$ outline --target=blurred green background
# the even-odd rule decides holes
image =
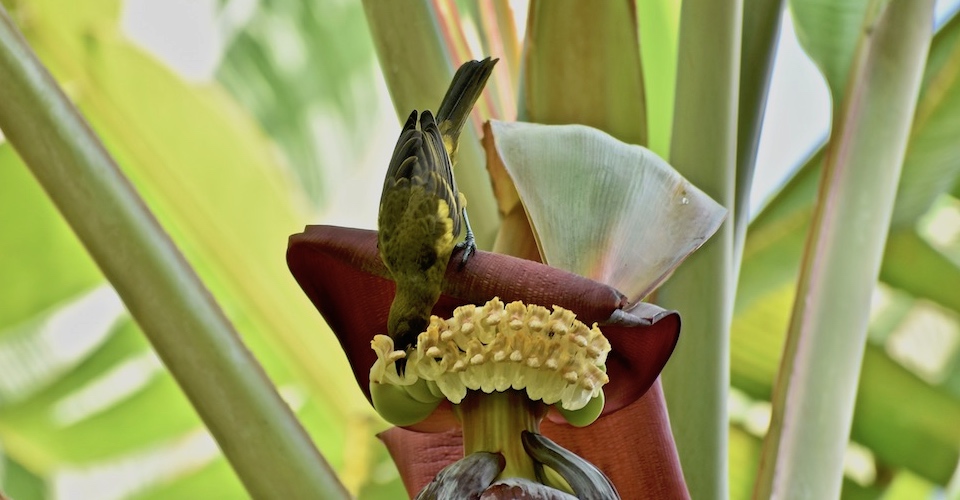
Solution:
[[[364,402],[332,335],[287,272],[283,258],[287,236],[314,222],[374,228],[382,175],[399,128],[360,2],[273,0],[87,0],[1,0],[29,42],[91,124],[219,302],[350,491],[362,498],[396,498],[404,494],[396,470],[373,434],[386,427]],[[11,498],[245,498],[245,491],[191,408],[88,255],[9,144],[0,142],[0,485]],[[960,85],[942,75],[960,70],[956,29],[943,35],[941,52],[931,53],[926,80],[940,78],[935,97],[920,101],[933,132],[912,134],[903,186],[918,186],[898,208],[875,298],[846,470],[844,498],[932,498],[960,494],[957,463],[960,440],[960,165]],[[758,214],[748,234],[732,329],[730,458],[731,498],[749,498],[762,439],[769,420],[769,398],[794,297],[796,274],[817,181],[817,159],[804,159],[826,132],[830,109],[825,87],[791,39],[779,61],[758,164],[753,209]],[[515,2],[519,28],[523,29],[524,2]],[[468,7],[463,22],[478,29]],[[933,166],[910,170],[911,160]],[[943,13],[957,2],[940,2]]]

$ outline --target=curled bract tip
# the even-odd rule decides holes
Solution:
[[[370,384],[387,384],[408,388],[414,399],[422,402],[425,392],[459,405],[469,391],[498,392],[523,389],[530,399],[561,407],[566,415],[573,415],[591,403],[588,414],[599,415],[594,409],[598,400],[602,406],[602,388],[609,381],[605,365],[611,346],[595,323],[591,328],[577,320],[573,312],[555,305],[551,311],[544,307],[517,301],[506,305],[496,297],[482,306],[468,305],[458,307],[449,320],[433,316],[427,330],[419,335],[416,348],[406,352],[394,349],[393,340],[384,335],[376,335],[370,345],[378,355],[370,371]],[[402,375],[396,370],[395,361],[406,358],[406,367]],[[429,390],[417,388],[424,380]]]

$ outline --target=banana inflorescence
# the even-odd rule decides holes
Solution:
[[[591,423],[599,416],[603,406],[603,385],[609,381],[604,364],[611,347],[596,325],[591,328],[577,320],[572,312],[557,306],[551,311],[543,307],[515,302],[505,305],[497,297],[480,307],[468,305],[455,309],[453,317],[445,320],[434,316],[425,332],[421,333],[413,350],[396,349],[390,336],[376,335],[371,344],[378,357],[370,372],[370,388],[375,406],[387,420],[396,425],[409,425],[425,418],[443,398],[459,405],[469,390],[488,393],[515,390],[525,391],[530,399],[556,406],[571,425],[582,426]],[[409,405],[378,405],[379,401],[399,402],[403,397],[408,399]],[[400,360],[406,361],[407,368],[401,376],[393,366]]]
[[[401,426],[412,425],[428,417],[444,398],[455,404],[464,429],[465,450],[470,440],[488,448],[467,450],[467,457],[447,467],[423,490],[418,498],[431,499],[453,498],[608,499],[619,498],[613,485],[599,469],[539,434],[539,420],[551,405],[573,425],[585,426],[597,419],[603,408],[603,385],[608,382],[605,364],[611,346],[595,324],[591,328],[576,319],[573,313],[557,306],[552,309],[515,302],[506,305],[496,297],[482,306],[467,305],[457,308],[450,319],[433,318],[413,349],[396,349],[390,337],[378,334],[371,343],[378,357],[370,372],[370,388],[374,406],[386,420]],[[500,434],[502,441],[488,437],[476,438],[488,430]],[[406,361],[406,370],[400,374],[393,366],[400,360]],[[531,419],[516,418],[516,412],[530,412]],[[533,422],[526,427],[513,427],[519,422]],[[484,429],[470,428],[477,424],[491,426]],[[491,423],[478,408],[485,407]],[[505,458],[509,461],[505,470],[501,461]]]

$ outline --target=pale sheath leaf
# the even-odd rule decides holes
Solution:
[[[624,143],[601,131],[581,125],[545,125],[517,122],[510,123],[491,121],[491,130],[499,159],[514,182],[532,226],[542,257],[552,266],[568,270],[611,285],[626,295],[632,305],[652,291],[691,253],[702,245],[719,227],[728,212],[699,189],[688,182],[667,163],[647,148]]]

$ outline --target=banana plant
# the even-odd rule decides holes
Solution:
[[[288,236],[339,214],[365,212],[372,230],[382,175],[396,133],[381,79],[399,116],[434,105],[460,62],[489,56],[501,58],[476,117],[595,127],[628,144],[648,147],[730,212],[718,232],[647,299],[683,317],[675,353],[645,396],[588,426],[550,439],[581,454],[598,453],[656,429],[660,468],[640,463],[643,471],[687,489],[691,497],[923,498],[960,492],[960,372],[958,330],[960,127],[960,21],[950,16],[933,30],[933,1],[644,0],[590,3],[531,1],[522,19],[507,1],[322,2],[322,6],[270,0],[243,14],[232,1],[220,4],[226,50],[214,82],[188,83],[133,43],[120,27],[125,11],[117,0],[99,0],[71,8],[52,0],[3,0],[0,87],[0,291],[0,488],[13,498],[55,498],[79,493],[100,498],[155,498],[273,496],[395,498],[405,491],[397,473],[431,479],[441,463],[425,471],[386,450],[415,444],[446,463],[463,450],[449,431],[419,442],[374,414],[335,335],[290,276],[283,260]],[[830,92],[833,117],[829,136],[751,221],[747,210],[760,134],[784,125],[762,121],[775,49],[785,11]],[[564,264],[553,252],[572,228],[613,223],[623,208],[607,206],[605,216],[575,214],[538,224],[530,198],[502,171],[485,168],[497,144],[480,142],[480,119],[463,136],[457,173],[482,249],[530,258],[606,283],[594,263],[568,268],[586,253],[581,245]],[[481,483],[502,465],[493,457],[479,454],[442,477],[475,476]],[[522,453],[560,468],[571,460],[545,440],[527,439]],[[625,496],[638,497],[650,482],[624,482],[593,454],[589,457]],[[570,199],[585,200],[592,183],[584,180]],[[236,418],[259,416],[273,425],[252,425]],[[641,210],[626,217],[641,226],[649,214]],[[565,177],[568,166],[538,182]],[[630,282],[610,285],[630,296]],[[663,237],[652,224],[646,238]]]

